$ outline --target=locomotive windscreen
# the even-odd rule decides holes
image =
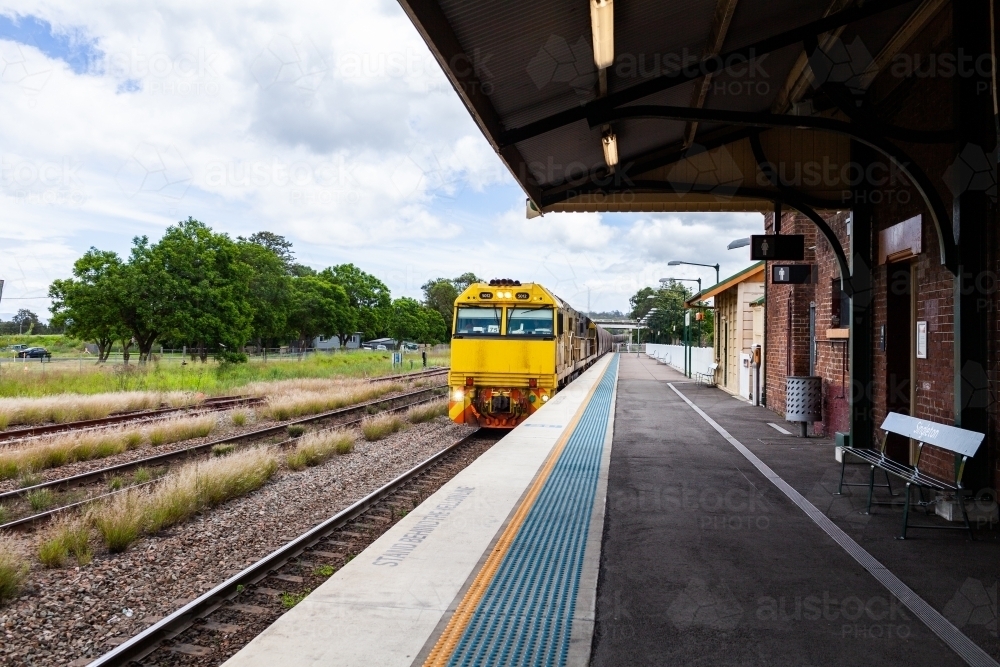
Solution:
[[[553,336],[553,308],[510,308],[508,312],[507,331],[508,335],[532,335]]]

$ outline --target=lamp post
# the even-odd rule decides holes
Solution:
[[[698,293],[702,292],[702,282],[700,278],[693,279],[677,278],[669,277],[671,278],[662,278],[658,280],[662,285],[662,283],[683,281],[692,282],[696,282],[698,286]]]
[[[668,266],[688,265],[701,266],[710,268],[714,268],[716,273],[716,284],[720,283],[719,282],[719,278],[720,264],[706,264],[698,263],[676,260],[672,260],[668,262]]]

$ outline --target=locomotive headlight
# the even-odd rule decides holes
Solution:
[[[464,400],[464,391],[461,389],[456,389],[453,393],[453,400],[457,402]]]
[[[547,402],[548,398],[548,396],[543,394],[541,397],[542,402]]]

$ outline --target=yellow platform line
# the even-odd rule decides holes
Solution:
[[[474,613],[508,551],[513,541],[556,464],[570,436],[575,429],[592,397],[603,378],[603,374],[594,384],[547,458],[531,487],[468,590],[424,663],[424,667],[444,667],[452,656]]]

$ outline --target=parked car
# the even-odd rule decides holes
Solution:
[[[11,351],[16,352],[26,349],[29,347],[27,344],[14,344],[7,347],[7,349]]]
[[[387,349],[386,345],[382,344],[378,344],[375,349],[378,351],[383,351],[387,350]]]
[[[51,359],[51,354],[45,347],[30,347],[17,352],[16,357],[19,358],[36,358],[43,359],[41,358]]]

